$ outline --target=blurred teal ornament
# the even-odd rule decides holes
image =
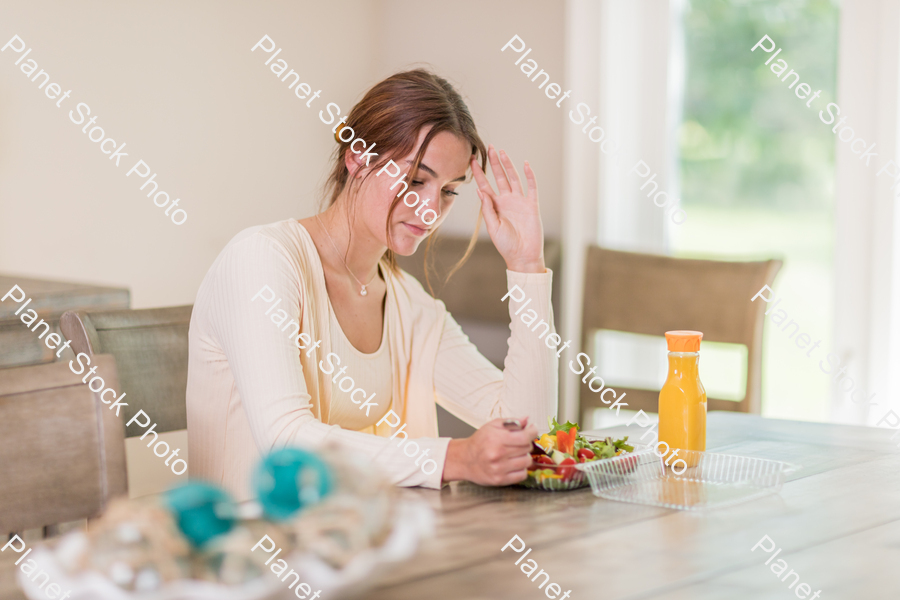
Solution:
[[[272,452],[266,456],[254,474],[253,485],[265,514],[273,520],[286,520],[303,508],[319,502],[333,490],[333,478],[330,468],[315,453],[295,448],[286,448]]]
[[[231,530],[237,519],[236,506],[229,494],[218,487],[205,483],[194,482],[171,490],[165,494],[164,502],[172,513],[181,531],[195,547],[200,547],[210,540]]]

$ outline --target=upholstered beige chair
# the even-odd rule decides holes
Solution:
[[[708,410],[725,410],[760,414],[761,358],[765,303],[749,301],[763,286],[771,284],[782,265],[782,261],[734,262],[683,259],[654,255],[616,251],[592,246],[587,249],[582,327],[582,348],[586,348],[596,330],[601,329],[661,336],[668,330],[696,330],[704,333],[703,341],[736,343],[747,346],[747,377],[744,398],[738,402],[708,397]],[[658,392],[615,386],[617,393],[626,392],[629,409],[658,412]],[[583,423],[590,422],[590,410],[604,406],[599,396],[582,383],[580,393],[580,415]]]
[[[20,315],[14,314],[24,306],[11,300],[0,303],[0,368],[61,361],[66,362],[74,358],[70,349],[59,351],[50,349],[44,341],[24,326],[21,317],[27,314],[27,310],[35,310],[42,321],[49,323],[51,333],[58,333],[60,315],[67,310],[83,310],[96,311],[128,308],[130,303],[130,291],[125,288],[113,288],[67,282],[34,279],[17,276],[5,276],[0,273],[0,296],[17,285],[31,301],[27,303],[27,309]]]
[[[456,263],[464,254],[470,238],[448,236],[439,238],[432,249],[434,269],[428,274],[435,297],[443,301],[450,312],[457,320],[469,320],[508,325],[510,321],[507,303],[500,300],[507,292],[506,264],[490,239],[479,239],[466,263],[445,283],[447,275]],[[545,265],[554,272],[554,303],[558,295],[556,291],[560,277],[560,248],[557,240],[547,239],[544,247]],[[398,257],[398,264],[422,283],[428,290],[425,275],[424,249],[409,257]]]
[[[4,369],[0,370],[0,535],[5,542],[6,534],[43,527],[46,533],[59,524],[99,516],[111,498],[127,493],[123,421],[101,401],[99,392],[93,392],[69,367],[68,363],[61,362]],[[97,355],[92,360],[107,387],[119,390],[115,360],[109,355]]]
[[[70,311],[63,314],[60,321],[61,330],[76,352],[83,352],[91,356],[98,353],[111,354],[116,357],[121,385],[132,401],[123,411],[126,423],[140,409],[151,415],[159,433],[186,429],[186,406],[185,401],[188,361],[188,333],[192,305],[136,310],[123,310],[87,313]],[[141,435],[144,431],[135,423],[126,429],[126,438]]]

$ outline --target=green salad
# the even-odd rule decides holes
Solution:
[[[581,484],[583,478],[582,473],[575,469],[575,465],[614,457],[634,450],[633,446],[627,444],[628,436],[618,440],[608,437],[602,440],[589,440],[578,433],[578,424],[569,422],[561,424],[552,416],[548,419],[550,431],[535,439],[532,454],[533,464],[528,470],[526,485],[548,489],[557,489],[552,480],[559,480],[559,485],[568,482]]]

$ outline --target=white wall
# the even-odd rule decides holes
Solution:
[[[263,3],[201,1],[188,3],[39,2],[4,3],[0,11],[0,39],[3,45],[16,33],[34,50],[28,55],[73,94],[58,108],[18,68],[10,49],[0,54],[0,272],[131,287],[134,308],[191,303],[205,271],[229,238],[244,227],[310,214],[333,146],[330,131],[264,64],[266,57],[249,49],[266,33],[284,48],[280,55],[321,93],[319,108],[331,101],[349,105],[370,77],[372,56],[358,49],[369,44],[373,5],[367,2]],[[178,196],[189,215],[185,225],[175,226],[140,192],[137,177],[124,175],[139,158],[156,170],[161,188]],[[128,155],[117,169],[67,116],[78,102],[86,102],[111,137],[126,144]]]
[[[536,48],[531,54],[552,74],[562,75],[562,9],[535,2],[458,3],[450,10],[443,3],[343,1],[331,2],[157,2],[153,3],[61,2],[4,3],[0,11],[0,46],[17,33],[33,50],[20,65],[32,58],[72,95],[59,108],[21,72],[11,48],[0,54],[0,272],[130,287],[135,308],[192,303],[200,282],[218,252],[233,235],[245,227],[313,213],[335,144],[317,112],[331,100],[348,110],[372,84],[393,72],[424,61],[462,88],[485,140],[508,149],[518,164],[529,158],[539,177],[547,234],[559,234],[561,113],[498,49],[516,32]],[[263,64],[268,56],[249,49],[266,33],[283,48],[280,55],[323,95],[308,108]],[[139,189],[142,181],[124,174],[141,158],[155,170],[162,189],[180,198],[189,220],[176,227]],[[126,145],[127,156],[117,169],[67,116],[78,102],[86,102],[110,136]],[[478,201],[470,185],[446,229],[465,234],[473,229]]]
[[[526,59],[534,59],[550,76],[550,83],[557,81],[565,91],[564,43],[564,4],[541,2],[535,0],[482,2],[467,0],[451,3],[404,0],[381,0],[377,26],[382,32],[374,82],[399,70],[429,65],[455,85],[465,98],[483,140],[507,151],[524,181],[523,163],[527,158],[534,169],[538,182],[545,235],[559,237],[561,227],[562,187],[562,146],[564,102],[561,109],[537,87],[544,77],[533,83],[519,67],[514,64],[521,54],[499,50],[516,34],[532,49]],[[442,230],[457,235],[471,235],[480,203],[472,185],[465,186]]]

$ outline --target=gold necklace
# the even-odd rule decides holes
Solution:
[[[317,214],[315,217],[331,243],[339,257],[340,257],[348,272],[361,287],[360,294],[362,296],[366,296],[367,292],[366,287],[370,285],[378,273],[377,267],[375,273],[368,283],[364,284],[358,279],[352,271],[341,253],[332,237]]]

